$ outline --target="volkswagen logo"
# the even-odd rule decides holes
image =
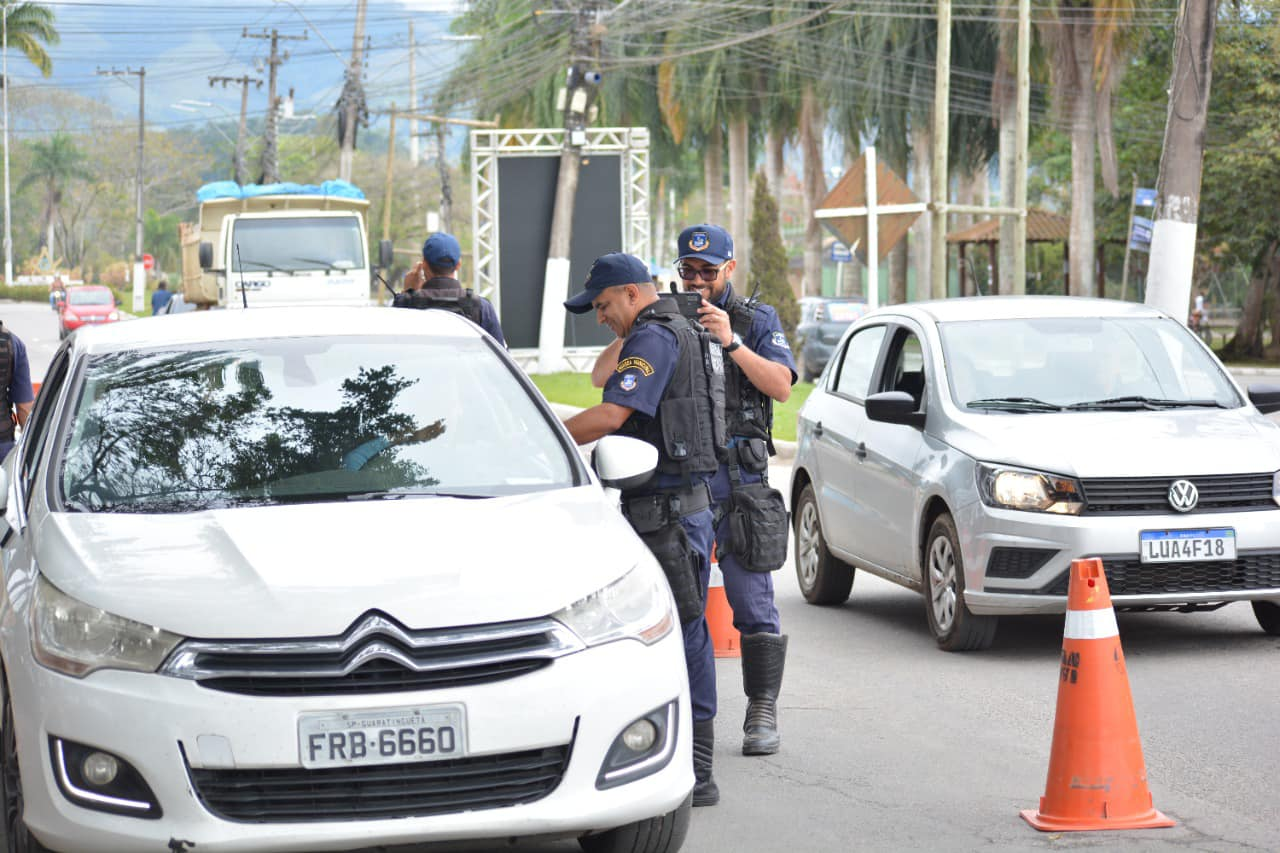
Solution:
[[[1171,507],[1178,512],[1191,512],[1197,505],[1199,496],[1197,487],[1191,481],[1180,479],[1173,482],[1169,489],[1167,498]]]

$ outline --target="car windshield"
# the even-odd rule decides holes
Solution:
[[[1243,404],[1220,365],[1182,325],[1165,318],[1089,318],[1057,317],[953,322],[939,324],[946,366],[954,402],[972,409],[1016,411],[1087,410],[1124,408],[1143,409],[1198,406],[1234,408]]]
[[[87,363],[65,446],[60,482],[66,508],[79,511],[176,512],[273,503],[448,496],[483,498],[574,486],[581,472],[537,405],[503,361],[481,339],[353,338],[284,338],[172,349],[132,350],[92,356]]]
[[[72,305],[114,305],[114,298],[112,292],[106,289],[73,289],[67,290],[67,302]]]
[[[330,270],[343,271],[362,268],[364,264],[364,251],[358,218],[338,217],[244,218],[235,223],[232,238],[234,247],[232,271],[256,272],[263,271],[290,273],[307,270]]]
[[[824,304],[821,318],[828,322],[849,324],[860,318],[867,310],[866,304],[859,302],[833,302]]]

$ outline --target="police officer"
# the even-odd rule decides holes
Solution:
[[[25,427],[32,410],[34,396],[27,351],[23,341],[0,324],[0,460],[4,459],[13,448],[15,441],[15,425]]]
[[[501,344],[505,346],[505,339],[495,310],[488,300],[463,287],[457,277],[461,258],[461,246],[453,235],[443,232],[435,232],[425,240],[422,251],[423,260],[405,275],[403,291],[393,301],[394,307],[428,308],[447,310],[465,316],[480,326]]]
[[[714,651],[704,613],[714,532],[709,481],[719,466],[723,434],[723,382],[720,349],[699,326],[683,317],[673,299],[660,297],[645,263],[630,255],[615,252],[596,259],[582,292],[563,303],[570,312],[582,314],[594,309],[599,323],[606,325],[618,336],[616,363],[603,387],[602,402],[566,420],[566,426],[577,443],[584,444],[612,433],[644,439],[658,448],[659,462],[653,479],[622,496],[623,512],[663,566],[679,607],[691,693],[694,734],[695,806],[715,805],[720,797],[712,772],[716,704]]]

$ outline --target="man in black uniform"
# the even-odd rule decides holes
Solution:
[[[709,480],[718,468],[723,442],[723,370],[719,348],[699,325],[683,317],[673,298],[660,298],[645,263],[630,255],[615,252],[595,260],[583,291],[564,303],[569,312],[584,313],[594,309],[601,324],[608,325],[621,341],[616,365],[604,387],[602,402],[566,420],[566,426],[578,445],[615,433],[640,438],[654,445],[660,455],[656,473],[645,485],[622,494],[623,512],[663,567],[678,604],[689,677],[694,731],[694,806],[714,805],[720,797],[712,772],[716,704],[714,651],[704,612],[714,531]]]
[[[445,310],[462,315],[479,325],[501,344],[505,346],[505,340],[494,308],[488,300],[463,287],[457,277],[461,256],[461,246],[453,235],[443,232],[435,232],[428,237],[423,246],[423,260],[405,275],[403,292],[397,294],[393,303],[394,307],[427,308]]]

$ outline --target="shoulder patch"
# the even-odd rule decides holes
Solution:
[[[771,341],[773,345],[782,348],[790,348],[783,332],[779,330],[772,333]]]
[[[628,374],[621,379],[620,384],[621,390],[629,392],[635,389],[637,385],[637,377],[633,374]]]
[[[654,369],[647,360],[633,355],[622,360],[616,368],[616,372],[621,373],[631,369],[638,369],[645,376],[650,376],[654,374]]]

